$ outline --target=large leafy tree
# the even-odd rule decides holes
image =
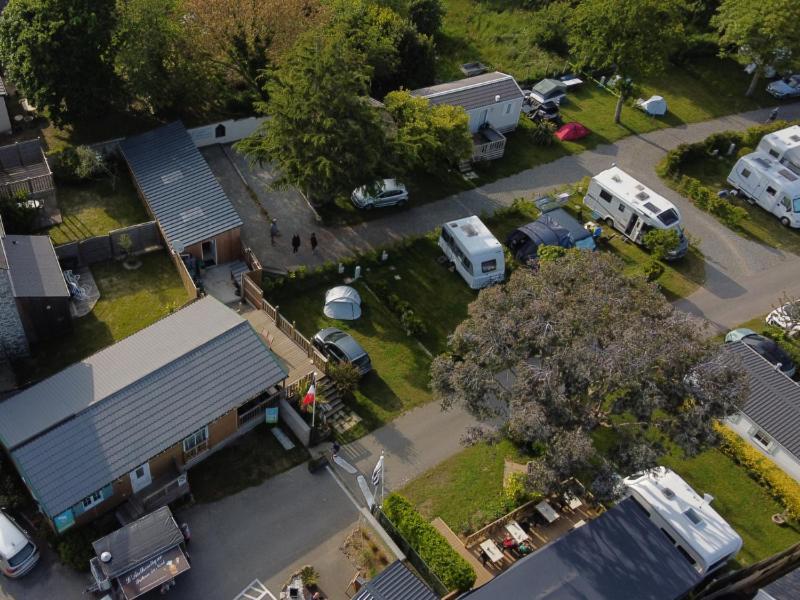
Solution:
[[[259,104],[259,110],[269,117],[254,135],[240,142],[238,147],[253,161],[274,161],[280,168],[282,176],[278,184],[291,184],[301,189],[313,203],[322,204],[333,201],[338,194],[348,193],[355,187],[378,177],[385,162],[387,143],[384,120],[379,109],[368,99],[369,71],[362,54],[353,49],[348,40],[340,36],[312,31],[301,39],[267,84],[268,100]]]
[[[732,413],[744,399],[748,385],[739,368],[720,357],[718,348],[703,337],[703,328],[695,318],[675,310],[653,284],[621,274],[622,264],[610,255],[569,250],[564,257],[540,262],[538,270],[516,269],[507,284],[483,290],[470,308],[469,317],[456,329],[449,343],[450,352],[436,358],[432,367],[432,387],[445,408],[460,403],[481,419],[502,421],[499,429],[516,442],[539,450],[541,456],[529,466],[529,484],[538,491],[555,491],[567,476],[581,475],[595,481],[595,490],[604,496],[610,492],[614,472],[625,474],[654,466],[663,450],[661,440],[671,439],[690,454],[715,441],[713,421]],[[479,438],[489,430],[486,426],[468,432],[467,439]]]
[[[753,94],[766,66],[772,66],[778,69],[793,64],[797,64],[800,57],[800,1],[794,0],[723,0],[711,22],[720,34],[719,43],[724,54],[732,54],[746,64],[753,64],[755,68],[746,95],[749,96]]]
[[[619,87],[620,94],[615,110],[614,121],[619,123],[623,104],[631,88],[624,83],[629,78],[651,75],[663,70],[683,31],[683,20],[689,12],[682,0],[582,0],[573,11],[570,19],[568,39],[572,56],[581,67],[596,69],[610,69],[622,78],[623,84]]]
[[[112,36],[115,24],[115,3],[108,0],[11,0],[0,17],[0,58],[8,76],[28,99],[39,108],[45,108],[56,122],[61,123],[67,120],[83,117],[103,111],[117,98],[118,88],[113,66]]]

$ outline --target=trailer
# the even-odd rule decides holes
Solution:
[[[503,249],[499,242],[480,219],[475,215],[445,223],[442,227],[438,243],[447,258],[472,289],[478,289],[503,281],[505,273],[505,265]]]
[[[786,166],[800,176],[800,125],[794,125],[789,127],[763,136],[756,149],[757,152],[762,152],[777,160]]]
[[[751,204],[757,205],[774,215],[785,227],[800,228],[800,176],[783,163],[763,152],[758,151],[739,158],[727,178],[728,183]]]

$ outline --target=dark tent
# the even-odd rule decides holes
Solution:
[[[517,260],[524,263],[536,259],[538,247],[542,245],[551,245],[566,248],[580,247],[586,249],[595,250],[595,245],[590,232],[584,229],[578,221],[562,209],[558,208],[540,216],[536,221],[522,226],[512,232],[506,240],[506,244]]]

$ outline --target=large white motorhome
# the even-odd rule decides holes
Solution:
[[[651,229],[674,229],[679,233],[680,243],[677,249],[668,254],[667,259],[676,259],[685,255],[688,250],[688,240],[683,232],[681,216],[677,208],[663,196],[657,194],[620,169],[614,166],[594,176],[591,180],[583,203],[594,212],[593,217],[603,221],[608,225],[616,229],[637,244],[642,244],[644,235]]]
[[[474,215],[445,223],[442,228],[438,243],[447,258],[454,264],[457,271],[472,289],[478,289],[503,281],[505,272],[503,247],[478,217]]]
[[[800,229],[800,176],[785,165],[769,155],[759,151],[741,157],[735,164],[728,176],[727,181],[752,204],[756,204],[774,215],[786,226]]]
[[[756,149],[756,150],[767,154],[791,169],[791,170],[800,176],[800,125],[795,125],[766,135],[764,135]]]
[[[637,473],[623,480],[626,495],[631,496],[649,517],[695,569],[704,576],[720,568],[736,556],[742,546],[742,538],[710,505],[714,498],[706,493],[701,497],[676,473],[664,467],[658,467],[649,471]]]

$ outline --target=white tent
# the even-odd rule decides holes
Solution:
[[[354,288],[347,286],[338,286],[326,291],[325,304],[323,311],[325,315],[331,318],[342,320],[353,320],[358,319],[361,315],[361,299],[358,293]]]
[[[650,115],[659,116],[666,114],[667,110],[667,102],[660,96],[655,95],[646,100],[639,100],[637,103],[640,108]]]

